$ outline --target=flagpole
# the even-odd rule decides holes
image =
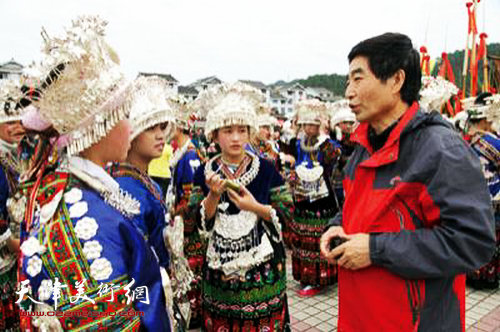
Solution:
[[[470,92],[471,96],[475,96],[476,94],[478,77],[477,72],[476,59],[477,47],[476,42],[477,36],[476,13],[476,11],[478,4],[477,0],[473,0],[472,11],[472,47],[470,63],[471,76],[470,87]]]
[[[471,34],[471,16],[470,7],[471,7],[473,3],[471,2],[467,2],[466,5],[468,12],[468,30],[467,35],[466,46],[464,50],[464,60],[462,74],[463,81],[462,86],[462,99],[465,99],[466,95],[466,88],[467,88],[466,84],[468,72],[469,49]]]

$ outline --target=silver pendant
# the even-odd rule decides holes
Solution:
[[[218,206],[218,207],[221,211],[225,212],[229,206],[229,203],[227,202],[222,202],[224,203],[220,203]]]

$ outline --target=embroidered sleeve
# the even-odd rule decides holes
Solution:
[[[335,163],[338,159],[341,154],[341,147],[335,142],[331,140],[327,140],[323,145],[321,149],[324,156],[324,160],[325,164],[330,165]]]
[[[187,184],[182,184],[182,187],[181,192],[182,192],[181,196],[179,196],[175,205],[175,215],[181,215],[185,221],[188,218],[189,204],[191,197],[191,196],[193,189],[193,184],[191,183],[185,183]]]
[[[201,164],[200,160],[197,156],[196,152],[194,151],[188,151],[184,157],[180,160],[176,169],[175,176],[176,185],[177,191],[177,197],[181,197],[189,193],[185,192],[185,189],[191,189],[190,185],[192,185],[196,171]],[[184,186],[189,185],[187,187]]]
[[[195,221],[198,226],[200,231],[200,235],[206,237],[209,231],[213,228],[214,224],[214,218],[207,220],[205,217],[205,210],[203,204],[202,204],[205,197],[203,190],[198,186],[193,188],[188,206],[187,217]]]
[[[211,218],[210,220],[205,220],[204,208],[202,203],[204,199],[208,194],[209,190],[205,183],[205,178],[204,174],[205,164],[197,169],[194,176],[193,187],[189,200],[187,217],[195,221],[202,236],[205,237],[207,236],[209,231],[213,228],[214,224],[215,218]]]
[[[270,194],[270,201],[274,212],[271,212],[272,217],[273,225],[275,225],[276,230],[280,235],[281,239],[281,230],[283,225],[290,223],[293,217],[294,207],[293,198],[286,184],[279,186],[271,189]]]
[[[182,217],[184,226],[184,231],[189,234],[193,232],[196,228],[196,217],[190,210],[190,206],[191,206],[190,202],[193,190],[193,183],[182,185],[183,189],[182,190],[183,194],[178,200],[175,205],[175,210],[174,215]],[[192,204],[197,204],[196,202]]]

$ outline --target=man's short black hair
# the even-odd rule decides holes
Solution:
[[[401,90],[401,99],[409,105],[418,100],[421,86],[421,80],[420,57],[418,51],[414,49],[411,41],[409,37],[403,34],[397,33],[387,33],[362,41],[352,48],[348,56],[349,64],[355,58],[359,56],[363,56],[367,58],[371,70],[378,79],[384,82],[391,77],[400,69],[404,70],[405,74],[405,81]]]

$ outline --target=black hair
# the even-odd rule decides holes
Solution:
[[[493,95],[489,92],[481,92],[476,98],[474,102],[474,105],[486,105],[486,100],[484,100],[488,97],[490,97]],[[474,125],[478,124],[480,122],[485,119],[484,117],[478,118],[473,118],[469,117],[469,122]]]
[[[489,92],[481,92],[476,98],[474,102],[475,105],[486,105],[486,98],[490,97],[493,95]]]
[[[420,56],[418,51],[414,49],[411,41],[409,37],[403,34],[397,33],[387,33],[362,41],[352,48],[348,56],[350,64],[355,57],[362,56],[367,58],[370,69],[378,80],[384,82],[395,74],[398,70],[402,69],[405,73],[405,80],[400,92],[402,100],[409,105],[418,100],[421,82]]]

